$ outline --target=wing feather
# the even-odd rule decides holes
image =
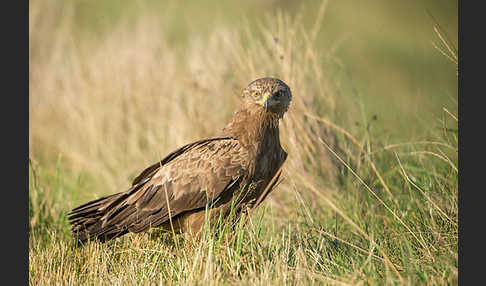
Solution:
[[[134,179],[132,187],[128,191],[103,198],[83,205],[73,210],[70,215],[74,230],[84,230],[86,237],[97,237],[103,235],[114,237],[118,236],[117,231],[121,233],[144,231],[151,227],[159,226],[168,220],[169,216],[174,217],[184,212],[204,208],[208,202],[212,202],[232,186],[241,180],[247,171],[248,155],[237,140],[225,137],[202,140],[186,145],[170,154],[161,161],[150,166]]]

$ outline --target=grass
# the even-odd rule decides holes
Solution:
[[[315,9],[312,19],[302,11],[291,15],[284,11],[268,11],[264,19],[238,28],[219,25],[209,28],[207,35],[191,34],[184,43],[173,42],[174,31],[165,25],[168,20],[157,13],[146,13],[113,21],[108,16],[109,28],[96,36],[78,27],[81,13],[75,2],[54,2],[51,10],[41,1],[33,1],[29,9],[30,68],[29,75],[29,146],[30,150],[29,185],[29,284],[34,285],[155,285],[218,285],[222,284],[275,285],[418,285],[458,284],[457,121],[457,91],[444,82],[444,94],[432,113],[416,120],[398,123],[375,117],[376,108],[358,83],[361,74],[347,70],[337,50],[322,48],[320,37],[329,8],[326,1]],[[92,199],[126,189],[131,181],[142,169],[181,145],[200,138],[219,134],[238,103],[237,93],[250,81],[261,76],[278,76],[291,87],[294,96],[291,108],[281,123],[282,144],[289,154],[279,187],[251,215],[245,224],[244,216],[235,228],[210,226],[197,238],[154,231],[137,235],[128,235],[105,244],[91,243],[81,249],[73,246],[66,215],[73,207]],[[454,77],[457,58],[452,45],[438,27],[432,28],[435,53],[447,61]],[[388,112],[416,112],[416,106],[428,100],[414,94],[399,100],[405,105],[387,106]],[[387,128],[399,133],[402,125],[423,130],[408,138],[383,132]],[[164,13],[172,18],[169,2]],[[390,71],[390,84],[395,74]]]

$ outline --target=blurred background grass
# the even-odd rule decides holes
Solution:
[[[374,138],[382,145],[428,139],[448,125],[454,133],[457,122],[444,119],[444,109],[457,115],[457,67],[433,46],[445,49],[433,27],[437,25],[453,46],[457,48],[457,1],[388,1],[384,0],[362,1],[203,1],[83,1],[35,0],[30,2],[29,17],[29,61],[30,155],[54,172],[62,155],[67,161],[66,169],[77,164],[77,172],[87,172],[87,176],[101,177],[120,188],[126,183],[118,181],[128,170],[134,173],[154,160],[155,151],[159,157],[176,147],[203,136],[213,136],[224,126],[236,103],[231,95],[238,94],[242,87],[258,76],[286,76],[297,100],[301,100],[305,107],[294,111],[293,115],[302,117],[300,124],[307,124],[303,114],[307,112],[329,119],[358,138]],[[222,100],[208,99],[208,89],[213,95],[224,96]],[[278,53],[274,58],[265,63],[265,57]],[[308,43],[294,43],[294,48],[289,41],[303,41]],[[302,80],[293,80],[298,73]],[[213,106],[220,110],[212,113]],[[151,94],[158,96],[157,102]]]
[[[169,84],[183,89],[189,79],[195,78],[195,69],[203,82],[209,83],[207,74],[212,73],[216,76],[227,64],[218,61],[218,49],[224,49],[215,35],[219,32],[240,35],[246,33],[247,37],[236,44],[248,53],[254,48],[247,45],[263,45],[265,36],[261,28],[267,28],[275,39],[282,37],[275,26],[277,11],[299,23],[311,34],[317,32],[312,41],[313,47],[321,56],[319,63],[325,72],[322,82],[333,87],[328,90],[333,101],[329,118],[357,136],[371,130],[374,138],[379,138],[384,144],[423,139],[451,122],[443,122],[444,108],[457,115],[457,67],[439,52],[434,45],[444,48],[434,30],[437,24],[453,46],[457,48],[457,1],[394,1],[378,0],[368,1],[330,1],[320,10],[322,1],[185,1],[118,1],[114,0],[54,1],[33,0],[30,4],[30,105],[31,115],[30,128],[42,132],[42,137],[53,136],[64,137],[56,125],[41,131],[44,121],[58,120],[41,114],[43,109],[48,115],[51,108],[77,85],[88,84],[92,89],[86,90],[76,89],[76,97],[90,97],[95,92],[106,93],[112,79],[105,79],[104,86],[98,87],[82,79],[66,92],[58,88],[72,84],[73,76],[65,74],[72,72],[81,79],[83,75],[82,63],[90,53],[103,52],[111,38],[114,56],[122,60],[134,61],[145,56],[153,70],[140,59],[131,70],[127,65],[123,67],[138,74],[147,73],[152,77],[160,95],[176,91],[158,85],[164,77]],[[54,167],[59,151],[49,146],[59,144],[36,139],[35,130],[31,133],[30,150],[34,157],[47,160]],[[314,111],[322,107],[321,96],[294,91],[295,95],[312,101]],[[195,138],[179,135],[184,138],[172,143],[182,144]],[[201,57],[214,57],[205,63],[193,58],[195,54]],[[127,73],[119,75],[115,81],[126,81]],[[99,74],[114,73],[106,68],[95,72]],[[148,92],[127,87],[141,96]],[[216,66],[219,70],[204,69],[204,64]],[[209,131],[215,128],[209,123],[206,130],[202,125],[197,128]],[[221,113],[227,114],[232,111],[230,107],[221,109]],[[308,78],[310,85],[315,85],[318,78]],[[257,76],[276,75],[262,73],[264,68],[259,69]],[[210,88],[217,88],[218,80],[212,80]],[[190,91],[186,88],[181,94],[184,99]],[[224,71],[234,78],[237,71]],[[233,87],[230,93],[238,93],[238,87]],[[228,117],[218,117],[223,123]],[[53,150],[49,155],[43,154],[49,149]],[[238,79],[237,85],[247,84]],[[92,104],[91,99],[86,99],[86,104]],[[201,136],[215,135],[202,132]],[[173,80],[167,75],[169,69]],[[99,59],[107,57],[101,53]],[[162,153],[169,150],[161,148]]]
[[[432,42],[440,42],[432,28],[437,22],[457,48],[457,1],[441,1],[437,0],[389,1],[384,0],[362,1],[338,1],[329,1],[316,41],[323,51],[334,51],[334,66],[329,66],[337,80],[341,82],[340,104],[344,106],[339,115],[341,119],[351,122],[359,121],[360,117],[351,109],[345,108],[357,101],[354,90],[358,90],[369,114],[377,115],[382,124],[376,124],[376,132],[392,136],[398,140],[415,136],[422,136],[431,128],[438,128],[436,118],[440,116],[441,105],[453,110],[456,105],[451,99],[457,99],[457,77],[452,71],[455,67],[433,47]],[[120,23],[135,23],[140,17],[149,14],[159,18],[159,23],[167,33],[168,45],[175,46],[180,50],[179,56],[183,57],[190,38],[195,35],[205,37],[216,27],[227,27],[235,30],[249,25],[256,37],[261,36],[254,30],[279,9],[289,15],[303,14],[301,21],[307,27],[311,28],[321,1],[210,1],[120,1],[112,0],[102,1],[86,0],[74,2],[74,37],[83,41],[96,41],[106,36]],[[62,10],[63,5],[60,1],[49,1],[45,9]],[[35,59],[36,43],[31,41],[31,54]]]
[[[424,0],[398,1],[377,0],[365,1],[328,1],[323,22],[316,39],[317,44],[323,51],[334,50],[335,67],[328,67],[342,84],[342,107],[340,117],[351,122],[361,119],[344,107],[357,101],[353,90],[358,90],[369,114],[377,115],[382,124],[376,124],[377,132],[382,132],[400,140],[414,136],[422,136],[431,128],[441,128],[435,119],[440,116],[441,104],[452,111],[456,105],[450,98],[456,99],[458,94],[450,92],[457,90],[457,77],[453,71],[455,67],[433,47],[432,42],[438,43],[439,39],[434,33],[433,26],[438,23],[456,48],[457,47],[458,11],[457,1]],[[237,29],[247,26],[259,37],[256,27],[262,24],[278,10],[292,16],[302,13],[302,24],[311,29],[321,2],[316,0],[304,1],[194,1],[101,1],[88,0],[77,2],[75,10],[76,29],[88,38],[102,37],[120,22],[129,21],[135,22],[142,15],[149,13],[162,18],[161,22],[168,34],[169,44],[184,48],[188,43],[188,38],[194,35],[206,36],[216,27],[222,26]],[[184,57],[184,51],[179,55]]]

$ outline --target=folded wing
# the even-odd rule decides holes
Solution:
[[[139,176],[135,178],[129,190],[89,202],[72,210],[69,216],[74,234],[81,241],[96,238],[103,240],[113,238],[129,232],[137,233],[162,224],[172,218],[184,212],[204,208],[206,204],[214,201],[225,192],[231,192],[234,186],[245,176],[248,163],[248,155],[236,140],[229,138],[213,138],[199,141],[189,144],[173,152],[159,162],[145,169]]]

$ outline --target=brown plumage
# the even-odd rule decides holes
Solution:
[[[286,159],[287,153],[280,147],[279,130],[279,120],[288,109],[292,97],[290,89],[282,80],[271,78],[261,78],[250,83],[242,92],[242,103],[225,127],[221,136],[197,141],[179,148],[160,161],[150,166],[137,176],[128,190],[92,201],[73,209],[69,215],[73,236],[82,242],[92,239],[106,240],[118,237],[129,232],[137,233],[145,231],[152,227],[161,227],[179,232],[198,232],[205,221],[207,205],[210,219],[215,219],[220,215],[227,216],[232,208],[238,213],[248,207],[252,207],[274,177]]]

